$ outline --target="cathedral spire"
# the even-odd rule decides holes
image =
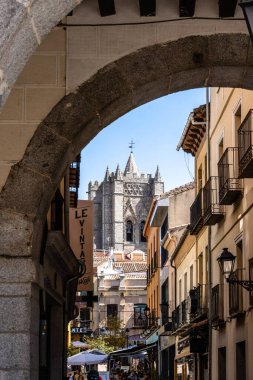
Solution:
[[[108,166],[107,167],[104,179],[104,181],[109,181],[110,174]]]
[[[118,180],[122,180],[123,178],[122,177],[122,173],[119,167],[119,165],[118,163],[115,173],[115,179]]]
[[[161,176],[158,164],[157,167],[154,179],[156,182],[161,182],[162,179]]]
[[[127,174],[131,174],[131,175],[135,174],[139,175],[138,168],[137,166],[132,152],[131,152],[129,157],[124,171],[124,175],[126,176]]]

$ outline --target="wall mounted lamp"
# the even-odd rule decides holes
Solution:
[[[231,284],[236,284],[240,285],[248,291],[253,291],[253,281],[247,280],[236,280],[231,278],[231,276],[233,272],[236,256],[234,256],[230,251],[229,253],[228,248],[223,248],[223,250],[219,257],[217,258],[218,264],[219,264],[221,273],[223,274],[227,282]]]

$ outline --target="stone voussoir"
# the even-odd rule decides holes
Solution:
[[[49,177],[38,172],[32,170],[21,163],[19,163],[13,166],[7,180],[0,194],[0,209],[2,209],[25,215],[31,218],[39,217],[44,218],[48,210],[50,201],[56,189],[56,185],[53,184]]]
[[[1,224],[0,233],[0,243],[1,247],[0,251],[0,255],[7,256],[31,256],[31,252],[33,229],[33,224],[32,220],[25,215],[19,214],[14,212],[10,212],[1,210],[0,213],[0,226]]]

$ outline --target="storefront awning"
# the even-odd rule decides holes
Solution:
[[[110,358],[115,356],[124,357],[133,356],[141,354],[147,355],[148,351],[158,345],[156,344],[158,343],[152,343],[150,344],[138,346],[134,346],[120,350],[114,351],[110,353]]]

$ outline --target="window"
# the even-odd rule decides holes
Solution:
[[[226,347],[220,347],[218,350],[218,380],[226,380]]]
[[[51,230],[60,231],[64,230],[63,229],[63,206],[64,200],[58,188],[53,199],[51,203]]]
[[[131,242],[133,241],[133,224],[129,219],[126,223],[126,241]]]
[[[145,326],[146,322],[146,312],[145,314],[146,308],[146,304],[134,304],[134,326]]]
[[[203,284],[203,255],[202,252],[199,256],[198,260],[199,266],[199,284]]]
[[[187,271],[184,275],[184,299],[187,299]]]
[[[143,234],[145,223],[145,221],[142,221],[140,224],[140,242],[146,242],[146,239],[144,235]]]
[[[116,304],[108,304],[107,307],[107,318],[110,318],[117,317],[118,313],[118,305]]]
[[[224,150],[223,138],[222,138],[219,143],[218,146],[218,161],[219,161],[223,154]]]
[[[253,281],[253,259],[252,257],[249,261],[249,280],[252,281]],[[250,291],[249,294],[249,299],[250,297],[249,301],[251,306],[253,306],[253,291]]]
[[[91,312],[90,314],[90,309],[88,308],[81,308],[80,311],[80,317],[79,315],[80,321],[80,327],[85,327],[90,328],[91,316],[90,317]]]
[[[182,280],[179,280],[179,303],[183,302],[182,301]]]
[[[241,118],[241,104],[240,104],[234,114],[234,134],[235,142],[234,140],[235,145],[233,146],[237,147],[238,145],[238,130],[240,126],[242,121]]]
[[[193,289],[193,265],[191,265],[190,268],[190,289]]]
[[[168,278],[163,284],[161,288],[161,309],[162,323],[163,325],[168,322],[168,310],[169,312],[168,305]]]
[[[86,308],[81,308],[80,311],[80,320],[84,322],[85,321],[90,321],[90,309]]]
[[[198,170],[198,192],[201,188],[202,190],[203,185],[202,172],[202,166],[201,164]]]
[[[241,341],[241,342],[236,343],[236,380],[246,379],[246,366],[245,347],[245,341]]]

